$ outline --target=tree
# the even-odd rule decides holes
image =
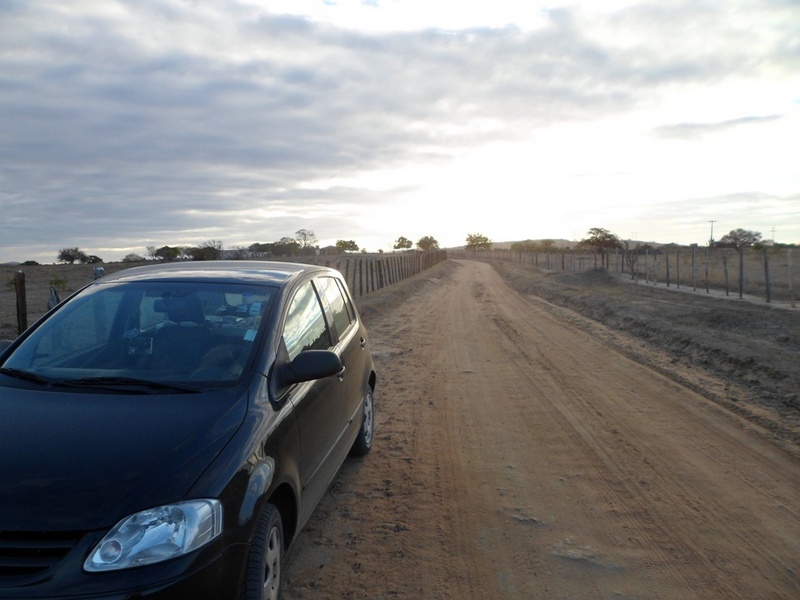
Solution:
[[[337,249],[341,252],[355,252],[359,250],[359,246],[352,240],[337,240],[335,245]]]
[[[623,245],[619,237],[607,230],[602,228],[591,228],[588,232],[588,237],[580,241],[578,247],[589,247],[601,250],[622,249]]]
[[[234,246],[233,248],[229,249],[226,253],[227,258],[234,260],[245,260],[250,258],[250,254],[249,249],[243,246]]]
[[[130,253],[125,256],[122,260],[123,263],[144,262],[147,258],[134,253]]]
[[[99,257],[95,255],[91,255],[87,256],[85,261],[82,261],[86,264],[94,264],[103,263],[103,260]]]
[[[257,257],[262,256],[269,256],[273,254],[274,249],[273,244],[265,243],[253,243],[247,248],[252,255]]]
[[[545,240],[540,240],[539,244],[541,251],[546,252],[554,252],[556,249],[555,241],[551,239],[543,239]]]
[[[602,253],[601,258],[608,261],[609,265],[603,264],[602,266],[606,267],[610,265],[610,255],[606,255],[604,251],[608,251],[617,249],[621,249],[624,247],[619,237],[607,230],[602,228],[591,228],[588,232],[588,237],[582,240],[578,243],[578,247],[586,247],[593,248]]]
[[[512,243],[510,248],[512,252],[525,253],[533,253],[537,251],[537,243],[531,240],[527,240],[523,241],[517,242]]]
[[[424,236],[417,242],[417,246],[421,251],[439,250],[439,243],[434,237],[430,236]]]
[[[166,245],[159,248],[149,247],[147,248],[149,256],[154,259],[165,261],[174,261],[179,257],[181,250],[177,247],[171,247]]]
[[[286,236],[277,241],[268,243],[253,243],[248,248],[249,252],[258,257],[281,256],[289,256],[297,254],[302,248],[301,244],[297,239]]]
[[[62,248],[58,254],[58,261],[73,264],[77,261],[84,263],[88,260],[88,256],[76,246],[72,248]]]
[[[472,251],[483,250],[491,250],[492,243],[490,239],[484,235],[479,233],[475,233],[473,234],[468,234],[466,238],[466,243],[465,248]]]
[[[728,234],[724,235],[715,245],[719,247],[726,247],[738,249],[754,245],[761,241],[761,233],[753,231],[745,230],[740,228],[735,230],[731,230]]]
[[[313,248],[318,241],[313,231],[306,229],[300,229],[295,233],[297,242],[302,250]]]
[[[406,250],[411,248],[413,244],[410,240],[403,236],[400,236],[396,241],[393,247],[396,250]]]
[[[209,240],[197,247],[190,248],[188,252],[192,259],[196,261],[211,260],[218,260],[221,256],[223,245],[221,241],[215,240]]]
[[[272,244],[274,254],[279,255],[295,255],[301,248],[300,243],[295,239],[284,237]]]

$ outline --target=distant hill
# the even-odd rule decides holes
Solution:
[[[520,242],[527,241],[540,242],[546,239],[551,240],[556,248],[571,248],[577,245],[578,241],[571,241],[563,239],[542,238],[538,240],[523,240],[500,242],[492,242],[492,249],[505,250],[510,249],[512,245]],[[450,248],[453,250],[462,250],[466,247],[462,245]]]

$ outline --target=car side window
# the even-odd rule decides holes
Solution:
[[[328,349],[331,345],[331,341],[319,300],[311,282],[306,282],[297,292],[291,302],[284,328],[283,338],[290,360],[294,359],[301,351],[312,349]]]
[[[356,319],[356,312],[352,302],[351,298],[344,282],[340,280],[336,280],[337,285],[339,288],[349,315],[350,321],[355,323]]]
[[[336,279],[332,277],[320,277],[318,280],[323,294],[329,305],[332,315],[333,322],[340,337],[343,335],[353,320],[352,314],[348,309],[346,299]]]

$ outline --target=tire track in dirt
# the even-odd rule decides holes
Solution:
[[[378,371],[376,445],[366,459],[348,462],[298,541],[287,575],[287,598],[795,598],[800,592],[800,479],[797,459],[770,445],[713,403],[619,354],[592,334],[589,325],[565,322],[537,302],[509,290],[488,265],[466,261],[439,268],[418,294],[368,320]]]
[[[598,495],[597,486],[602,487],[601,497],[613,504],[630,506],[634,497],[613,484],[613,480],[599,472],[608,470],[608,463],[579,420],[558,404],[568,404],[564,389],[552,376],[554,367],[537,348],[541,335],[525,338],[526,344],[522,344],[509,334],[515,331],[508,319],[519,320],[527,311],[526,307],[512,306],[512,315],[501,315],[496,299],[482,284],[473,288],[475,298],[481,302],[467,321],[475,324],[474,339],[455,346],[467,349],[478,355],[501,357],[500,363],[489,366],[492,373],[478,373],[487,384],[480,395],[493,404],[496,400],[511,422],[502,421],[509,439],[522,441],[501,454],[501,459],[510,454],[516,460],[505,465],[500,460],[490,467],[492,474],[502,473],[504,468],[513,473],[514,485],[484,499],[485,507],[506,501],[502,512],[506,519],[497,525],[508,530],[515,523],[535,523],[539,531],[532,532],[541,542],[526,548],[526,555],[536,558],[522,568],[516,568],[517,587],[509,586],[515,580],[507,575],[501,578],[503,585],[491,594],[503,597],[526,597],[548,578],[553,581],[545,586],[554,597],[570,591],[560,583],[575,579],[577,573],[562,577],[548,577],[548,572],[567,572],[577,565],[579,569],[588,568],[616,579],[624,569],[624,564],[603,548],[610,545],[592,541],[561,500],[549,498],[553,494],[560,496],[566,491],[559,485],[551,490],[552,482],[590,482],[592,494]],[[609,593],[597,582],[584,578],[580,585],[581,593],[588,597]],[[556,449],[569,467],[565,472],[551,468],[561,462],[549,460],[539,465],[536,460],[551,453]],[[640,582],[647,597],[656,596],[648,580]],[[584,511],[588,492],[578,492],[577,496]],[[480,448],[484,440],[472,440],[469,446]],[[502,406],[497,395],[514,404]],[[492,448],[482,448],[485,457],[492,452]],[[554,536],[548,534],[561,528],[564,532]],[[467,307],[451,312],[463,315]],[[476,407],[472,404],[466,413],[474,413]],[[521,540],[515,540],[511,547],[519,547]],[[469,418],[469,414],[461,414],[462,419]]]
[[[414,298],[368,322],[372,351],[378,373],[376,400],[376,438],[373,450],[365,459],[347,461],[301,536],[290,560],[284,597],[290,598],[449,598],[451,577],[443,560],[446,533],[443,527],[449,510],[443,499],[439,460],[442,453],[439,437],[431,424],[436,421],[437,401],[429,394],[434,376],[429,367],[431,350],[440,345],[423,323],[430,323],[437,305],[434,296],[440,286],[450,285],[448,281],[431,280]]]
[[[648,523],[647,534],[657,542],[653,547],[670,547],[673,561],[679,568],[678,581],[682,577],[691,581],[692,595],[705,589],[720,591],[727,588],[727,596],[734,597],[743,592],[734,575],[707,567],[709,550],[694,543],[689,531],[678,537],[670,534],[664,515],[657,519],[647,513],[652,510],[657,516],[661,502],[653,503],[652,493],[660,488],[688,499],[717,479],[716,472],[724,470],[729,490],[747,484],[757,496],[786,470],[775,471],[775,461],[785,469],[784,455],[771,449],[766,456],[759,456],[758,445],[746,447],[748,461],[756,464],[756,472],[763,475],[756,480],[737,470],[737,460],[743,457],[726,444],[732,441],[738,448],[744,440],[740,435],[733,439],[714,423],[727,420],[716,407],[707,404],[708,414],[704,415],[686,403],[687,392],[671,382],[650,373],[648,378],[657,383],[654,387],[641,389],[639,403],[635,395],[627,400],[636,404],[636,411],[625,411],[617,398],[607,399],[598,394],[598,390],[622,386],[621,400],[641,381],[625,380],[629,370],[618,368],[630,362],[613,352],[602,353],[602,346],[592,343],[580,344],[581,332],[576,330],[574,343],[568,345],[570,355],[576,363],[593,369],[592,378],[580,379],[557,363],[560,349],[547,343],[551,337],[564,344],[567,338],[543,327],[549,320],[540,314],[532,326],[524,320],[515,320],[513,325],[534,330],[536,336],[522,335],[503,318],[495,317],[495,321],[505,323],[501,327],[511,339],[541,339],[535,362],[541,364],[545,373],[554,378],[556,393],[567,391],[570,396],[553,403],[571,423],[591,451],[601,459],[604,467],[621,485],[615,485],[628,506],[639,502],[642,519]],[[793,558],[775,552],[759,533],[770,522],[756,522],[755,526],[744,525],[753,521],[752,506],[729,504],[730,498],[708,494],[702,497],[702,508],[695,507],[697,527],[713,525],[718,528],[716,538],[727,538],[725,544],[717,544],[713,561],[722,562],[726,549],[742,546],[768,559],[780,574],[781,566],[791,573],[795,565]],[[647,419],[670,415],[655,431],[666,431],[657,444],[653,444],[653,432],[629,418],[644,409],[645,400],[662,411],[650,410]],[[694,442],[690,452],[681,453],[679,447],[670,448],[671,452],[663,453],[679,431],[682,439]],[[638,477],[627,463],[642,461],[658,480],[652,482],[650,477]],[[688,481],[689,469],[675,470],[673,463],[677,460],[701,471],[701,476]],[[510,307],[512,315],[524,311],[526,302],[516,306],[498,301],[490,306]],[[703,407],[703,400],[692,396],[691,401]],[[620,438],[616,446],[607,431]],[[784,506],[791,498],[779,497],[778,501]],[[706,513],[716,516],[717,523],[705,518]],[[691,454],[700,455],[701,465],[693,464],[698,462]],[[603,413],[613,410],[613,421]],[[524,346],[515,340],[514,345],[522,351]],[[555,322],[557,330],[563,331],[563,324]],[[798,489],[795,477],[790,491]],[[790,574],[786,584],[797,580]],[[654,446],[662,452],[652,452],[649,446]],[[638,433],[643,430],[648,432],[647,438]],[[728,512],[731,518],[720,520]]]

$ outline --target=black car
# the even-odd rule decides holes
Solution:
[[[98,280],[74,293],[0,353],[0,599],[258,599],[279,597],[283,557],[348,454],[365,455],[373,442],[375,373],[365,329],[340,273],[318,266],[265,262],[219,261],[132,268]]]

